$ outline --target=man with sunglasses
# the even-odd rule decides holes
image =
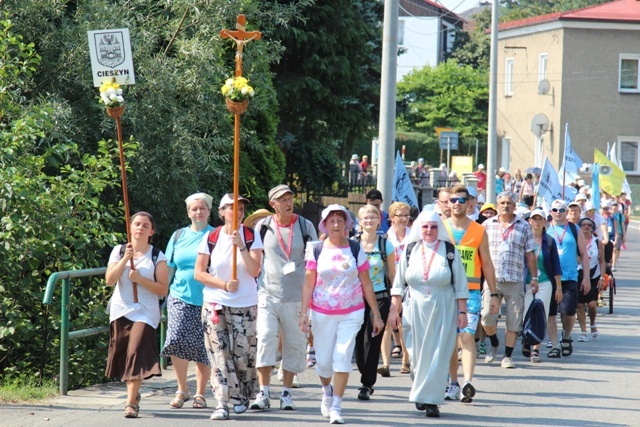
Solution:
[[[476,350],[474,339],[480,316],[482,303],[481,288],[481,278],[483,274],[492,297],[490,299],[490,314],[497,314],[499,307],[496,288],[495,271],[491,260],[487,235],[483,227],[467,216],[470,192],[464,185],[459,185],[452,188],[449,203],[451,210],[451,217],[443,222],[451,240],[455,245],[460,254],[466,272],[469,294],[467,301],[467,315],[468,323],[466,328],[458,330],[458,344],[454,349],[449,366],[450,384],[445,396],[446,400],[460,400],[464,403],[470,403],[475,393],[475,389],[471,382],[475,368]],[[461,398],[461,389],[458,382],[458,347],[462,348],[462,362],[464,381]]]
[[[551,211],[552,221],[546,233],[556,241],[562,271],[561,282],[563,294],[562,301],[558,305],[552,297],[549,311],[548,328],[557,330],[556,317],[553,313],[560,312],[563,329],[563,334],[561,342],[561,353],[564,358],[571,355],[573,351],[571,335],[576,320],[578,289],[585,295],[589,292],[591,285],[588,274],[583,277],[582,283],[578,285],[578,258],[584,271],[589,271],[589,262],[584,235],[578,231],[576,225],[567,221],[568,208],[566,202],[562,200],[554,200],[551,205]]]
[[[498,314],[491,312],[491,299],[497,298],[499,303],[503,297],[507,306],[506,317],[505,354],[501,364],[503,368],[515,368],[512,358],[512,354],[517,341],[518,334],[522,330],[524,313],[524,300],[525,292],[522,285],[525,280],[525,261],[532,277],[530,285],[534,294],[538,289],[538,274],[537,264],[534,252],[535,244],[531,228],[527,222],[515,215],[516,203],[515,196],[510,192],[503,192],[497,195],[497,203],[498,215],[486,220],[483,224],[487,232],[490,254],[494,267],[497,284],[495,292],[490,289],[487,283],[484,287],[482,310],[482,324],[491,342],[491,346],[485,358],[485,362],[490,363],[494,361],[497,355],[499,344],[497,336],[497,326]]]

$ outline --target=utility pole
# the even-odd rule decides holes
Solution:
[[[488,126],[487,163],[486,198],[486,202],[491,203],[496,203],[496,184],[495,180],[497,157],[497,126],[496,122],[497,114],[497,67],[498,45],[499,0],[493,0],[492,9],[491,34],[490,63],[490,80]]]
[[[384,7],[383,46],[382,52],[381,75],[380,113],[379,124],[379,147],[377,187],[381,192],[384,200],[383,209],[385,209],[391,204],[393,179],[395,136],[396,96],[397,54],[398,20],[399,0],[385,0]]]

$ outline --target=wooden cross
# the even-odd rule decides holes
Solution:
[[[237,48],[235,58],[236,62],[235,77],[242,77],[242,61],[244,45],[253,40],[259,40],[262,36],[261,32],[257,31],[247,32],[245,27],[246,21],[246,15],[240,14],[237,18],[236,30],[231,30],[223,29],[220,33],[221,38],[225,39],[230,38],[235,42]],[[240,114],[236,113],[234,119],[234,169],[233,192],[233,219],[232,226],[233,230],[238,230],[238,210],[240,155]],[[232,279],[235,280],[237,276],[237,248],[234,244],[234,249],[232,253]]]
[[[236,62],[235,76],[237,77],[242,76],[242,63],[243,49],[245,44],[253,40],[260,40],[262,36],[261,32],[257,31],[253,31],[247,32],[245,27],[246,21],[246,15],[240,14],[237,18],[236,30],[229,30],[225,29],[221,30],[220,35],[223,39],[229,38],[236,42],[237,49],[235,58]]]

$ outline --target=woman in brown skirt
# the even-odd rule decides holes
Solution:
[[[146,212],[137,212],[131,219],[131,242],[125,245],[117,245],[111,253],[105,278],[108,286],[116,285],[110,303],[110,337],[106,377],[119,378],[127,384],[127,403],[124,413],[125,418],[138,418],[140,397],[139,392],[142,380],[161,375],[158,350],[156,343],[156,329],[160,321],[159,297],[166,295],[168,290],[168,270],[166,256],[150,244],[151,238],[156,228],[152,216]],[[137,291],[137,302],[134,297],[134,287]],[[130,268],[133,259],[134,269]]]

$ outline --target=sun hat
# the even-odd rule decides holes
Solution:
[[[318,226],[319,231],[323,233],[327,233],[327,228],[326,230],[325,222],[328,216],[333,212],[343,212],[346,218],[346,228],[351,229],[353,224],[353,220],[348,210],[344,206],[336,204],[331,204],[324,209],[321,214],[321,220]]]
[[[258,209],[250,215],[243,220],[243,225],[247,227],[252,227],[255,221],[266,217],[272,215],[272,212],[269,211],[265,209]]]
[[[220,201],[219,206],[218,208],[221,209],[228,205],[232,205],[234,203],[233,198],[233,193],[228,193],[224,195]],[[241,196],[239,196],[237,200],[246,204],[249,204],[250,202],[249,200]]]
[[[359,159],[359,158],[358,154],[353,154],[351,158],[352,160]]]
[[[481,209],[480,210],[481,213],[486,210],[489,209],[493,210],[496,212],[497,212],[497,208],[496,208],[495,204],[491,203],[487,203],[483,204]]]

